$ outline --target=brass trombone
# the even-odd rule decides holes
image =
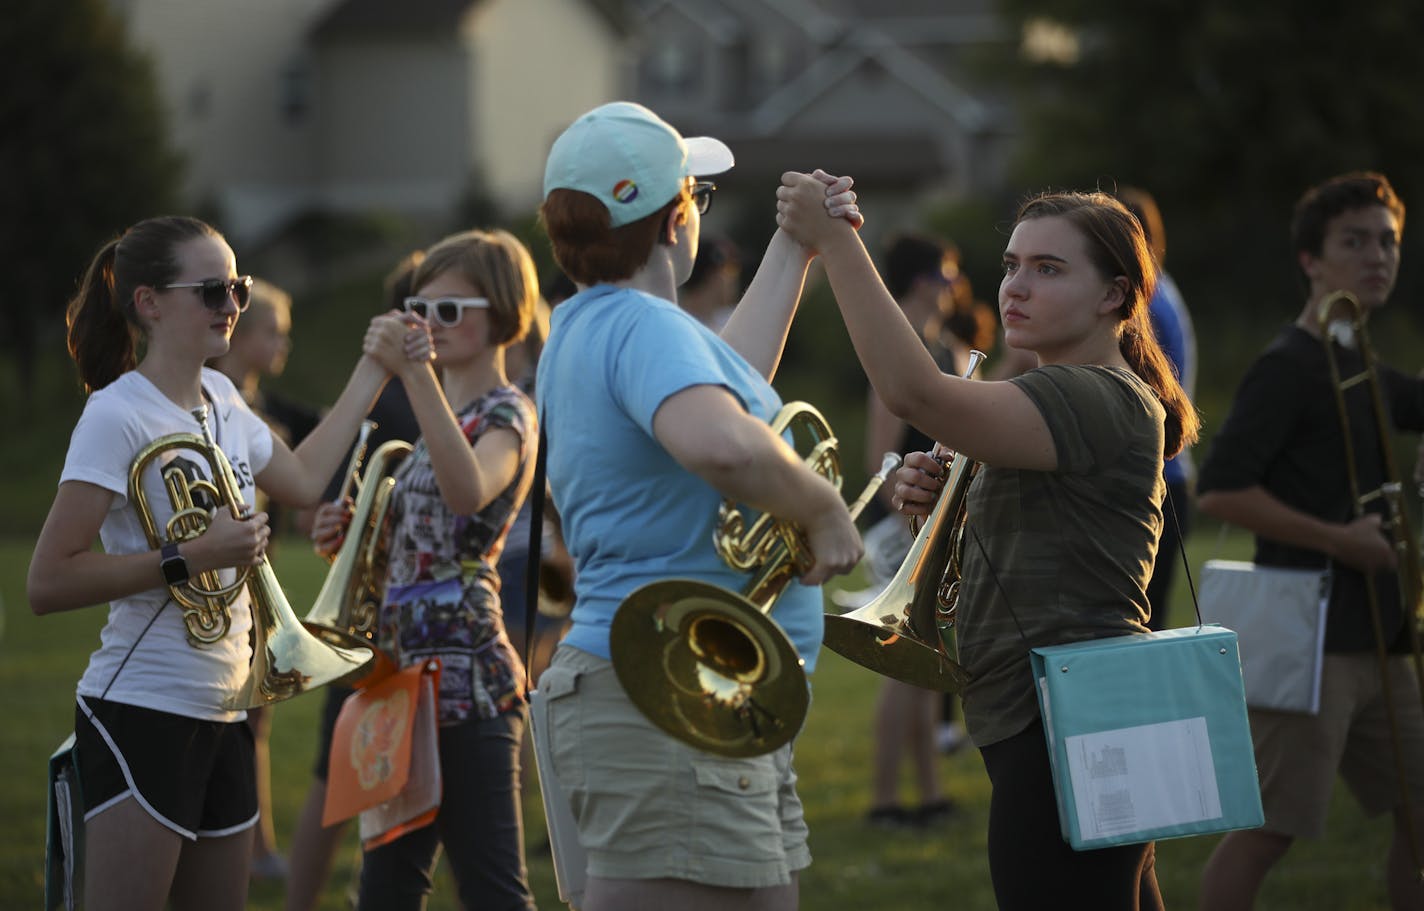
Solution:
[[[824,644],[833,651],[873,671],[913,685],[946,692],[959,692],[969,682],[970,674],[950,656],[941,632],[953,625],[959,589],[959,572],[956,551],[965,515],[965,496],[979,463],[957,452],[948,464],[941,493],[893,579],[871,602],[849,613],[825,616]],[[973,349],[964,377],[971,377],[986,355]]]
[[[1326,354],[1340,422],[1354,519],[1364,516],[1371,503],[1382,502],[1385,512],[1381,528],[1390,535],[1398,560],[1398,578],[1401,610],[1405,614],[1417,684],[1424,695],[1424,658],[1421,654],[1420,627],[1424,620],[1424,579],[1418,542],[1403,502],[1403,490],[1390,439],[1391,422],[1378,376],[1377,361],[1366,327],[1366,313],[1356,296],[1347,291],[1335,291],[1320,301],[1315,315]],[[1418,834],[1415,830],[1401,744],[1396,703],[1388,672],[1389,646],[1385,634],[1375,573],[1362,571],[1373,628],[1382,689],[1390,730],[1394,763],[1406,825],[1406,833],[1415,869],[1424,877]],[[1384,463],[1385,479],[1377,489],[1362,491],[1346,392],[1361,383],[1368,386],[1380,453]],[[1330,332],[1337,310],[1344,309],[1363,365],[1359,372],[1343,377]]]
[[[306,633],[289,605],[264,554],[258,564],[240,569],[232,583],[223,586],[217,572],[205,572],[183,584],[169,587],[175,601],[184,607],[184,620],[190,644],[202,648],[222,640],[231,627],[231,606],[246,589],[253,623],[253,660],[243,689],[224,700],[223,709],[241,710],[279,702],[361,670],[374,657],[370,649],[355,641],[337,647]],[[143,448],[131,464],[128,491],[151,547],[197,539],[209,525],[208,511],[195,504],[194,494],[201,491],[213,499],[218,508],[228,508],[236,519],[245,518],[247,511],[229,461],[213,440],[208,424],[206,405],[193,410],[203,434],[179,433],[162,437]],[[207,460],[213,480],[190,480],[180,467],[170,464],[160,470],[175,513],[160,531],[141,481],[146,467],[167,452],[179,449],[191,451]]]
[[[649,720],[674,737],[706,751],[734,758],[766,754],[789,742],[801,728],[810,701],[802,660],[789,639],[769,614],[777,596],[814,561],[800,527],[763,513],[748,528],[739,507],[725,499],[720,507],[713,542],[719,555],[732,568],[754,574],[740,594],[691,578],[668,579],[639,587],[620,604],[610,627],[610,650],[615,673],[630,699]],[[810,442],[806,465],[840,489],[842,478],[836,439],[824,417],[807,402],[785,404],[772,421],[772,431]],[[885,466],[851,508],[857,512],[897,463],[898,459]]]

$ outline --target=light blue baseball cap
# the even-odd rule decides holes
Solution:
[[[709,137],[684,137],[645,106],[628,102],[613,102],[597,107],[578,118],[555,140],[546,163],[544,195],[558,188],[581,191],[597,198],[609,211],[611,228],[625,225],[652,214],[676,196],[689,176],[700,177],[724,173],[734,165],[733,153],[722,141]]]

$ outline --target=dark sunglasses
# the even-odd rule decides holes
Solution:
[[[453,328],[460,323],[465,309],[488,309],[490,304],[487,298],[465,298],[449,297],[429,299],[421,297],[412,296],[405,298],[403,304],[405,311],[436,323],[447,328]]]
[[[254,281],[251,276],[240,276],[232,279],[212,278],[194,282],[174,283],[161,286],[157,290],[165,290],[179,288],[191,288],[200,289],[198,293],[205,307],[215,312],[222,311],[230,294],[235,301],[239,313],[244,312],[250,304],[251,290]]]
[[[692,189],[691,194],[700,215],[705,215],[710,210],[712,199],[712,194],[717,188],[715,183],[711,181],[696,181]]]

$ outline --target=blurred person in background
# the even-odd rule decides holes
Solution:
[[[740,281],[742,266],[740,253],[735,243],[721,235],[707,235],[700,239],[697,255],[689,278],[679,290],[678,304],[715,333],[720,333],[735,308],[741,294]]]
[[[325,688],[316,752],[312,772],[313,776],[292,833],[285,899],[285,911],[315,911],[330,875],[335,855],[350,820],[344,820],[328,827],[322,824],[328,774],[332,734],[342,705],[353,691],[350,687],[333,685]],[[368,456],[386,442],[394,440],[413,442],[420,432],[400,376],[392,376],[366,417],[377,424],[365,442]],[[383,279],[382,312],[400,311],[413,290],[412,279],[425,254],[422,249],[404,256]],[[335,502],[341,494],[346,482],[345,472],[350,456],[349,450],[341,469],[333,475],[322,498],[323,503]],[[358,876],[360,855],[358,851],[356,867]]]
[[[952,714],[957,698],[886,677],[875,710],[871,807],[866,819],[873,825],[890,828],[933,826],[951,817],[955,806],[941,791],[937,751],[954,752],[963,742],[965,733]],[[967,366],[969,349],[987,350],[995,338],[993,313],[974,299],[966,277],[961,273],[957,248],[941,239],[919,235],[901,235],[892,239],[885,251],[882,270],[887,288],[912,326],[916,327],[936,364],[946,373],[961,375]],[[873,599],[894,576],[913,542],[905,519],[893,509],[893,485],[882,485],[869,512],[870,529],[865,536],[871,585],[862,592],[837,591],[831,600],[851,610]],[[931,451],[935,442],[891,412],[871,388],[867,401],[866,468],[870,474],[879,471],[882,454]],[[920,802],[912,808],[899,804],[899,769],[906,757],[912,764]],[[946,720],[942,710],[946,703],[952,708]]]
[[[141,221],[99,248],[67,310],[68,344],[89,397],[75,430],[51,510],[36,543],[27,583],[31,608],[39,615],[108,603],[108,620],[77,689],[75,753],[85,802],[85,907],[89,909],[242,909],[247,901],[248,867],[258,815],[252,736],[243,711],[226,707],[248,687],[252,658],[250,592],[241,590],[209,632],[201,622],[191,626],[168,590],[204,572],[219,572],[224,585],[233,583],[232,568],[261,565],[270,534],[266,513],[252,513],[258,488],[280,504],[313,506],[390,373],[369,355],[360,357],[337,402],[294,452],[253,412],[231,380],[204,363],[227,352],[237,318],[248,305],[252,279],[238,274],[232,249],[214,228],[192,217],[164,216]],[[130,495],[129,476],[142,449],[163,435],[200,432],[202,410],[211,434],[230,464],[241,503],[220,504],[199,537],[154,548]],[[175,509],[156,465],[149,465],[141,480],[154,526],[164,528]],[[178,449],[164,467],[211,483],[208,459]]]
[[[1039,366],[1007,382],[981,382],[943,373],[879,277],[857,233],[820,212],[816,178],[788,172],[779,191],[778,224],[820,255],[857,355],[886,406],[943,446],[980,465],[967,489],[956,638],[959,659],[971,677],[962,695],[968,733],[980,749],[992,787],[988,839],[989,865],[998,906],[1005,911],[1036,910],[1064,903],[1095,909],[1161,908],[1152,842],[1076,852],[1062,838],[1052,773],[1029,656],[1034,647],[1146,632],[1149,609],[1145,591],[1162,522],[1162,460],[1196,437],[1199,421],[1152,332],[1146,311],[1156,271],[1139,224],[1120,202],[1102,193],[1040,194],[1021,205],[1003,255],[999,305],[1009,345],[1035,353]],[[927,515],[942,492],[944,468],[927,453],[910,453],[896,477],[895,503],[904,515]]]
[[[714,185],[705,179],[733,166],[731,150],[711,137],[685,138],[642,105],[618,102],[586,112],[558,137],[547,159],[541,215],[560,267],[577,283],[580,292],[554,309],[550,338],[540,359],[536,392],[546,429],[548,478],[576,567],[572,625],[538,684],[546,713],[540,731],[553,761],[540,772],[567,801],[588,866],[581,911],[682,908],[791,909],[798,903],[798,872],[811,862],[789,743],[770,753],[744,758],[718,756],[690,746],[649,721],[627,695],[610,662],[610,625],[627,595],[648,582],[684,576],[737,592],[747,578],[721,560],[711,542],[719,504],[725,497],[794,523],[804,530],[816,563],[799,581],[791,581],[769,610],[811,672],[823,632],[820,582],[852,567],[862,554],[859,539],[837,487],[812,470],[768,425],[782,403],[771,386],[812,255],[783,232],[776,232],[750,286],[719,336],[677,306],[678,290],[693,268]],[[846,180],[821,182],[820,205],[848,218],[859,218]]]
[[[1386,177],[1372,172],[1337,176],[1307,190],[1296,204],[1291,230],[1292,251],[1304,282],[1303,308],[1247,369],[1201,469],[1198,506],[1203,513],[1253,532],[1256,564],[1330,570],[1318,715],[1249,709],[1265,817],[1263,828],[1226,833],[1203,870],[1199,906],[1204,911],[1249,910],[1265,878],[1298,838],[1322,838],[1337,777],[1342,778],[1367,816],[1391,815],[1391,841],[1384,869],[1391,906],[1399,911],[1424,907],[1424,889],[1410,844],[1424,835],[1424,707],[1410,658],[1413,605],[1403,603],[1393,537],[1382,525],[1385,506],[1379,497],[1356,519],[1352,482],[1361,493],[1379,490],[1387,472],[1380,439],[1397,430],[1424,431],[1424,380],[1383,365],[1377,367],[1388,427],[1380,434],[1370,393],[1364,385],[1348,391],[1346,404],[1357,478],[1350,479],[1336,387],[1331,378],[1326,346],[1331,345],[1342,377],[1364,369],[1353,327],[1347,323],[1322,331],[1318,308],[1329,295],[1340,290],[1356,296],[1365,318],[1387,304],[1398,274],[1405,207]],[[1367,575],[1372,575],[1379,616],[1374,618]],[[1407,781],[1395,772],[1397,754]]]
[[[366,911],[424,909],[442,849],[449,861],[461,904],[467,908],[534,909],[525,866],[518,758],[527,714],[525,670],[504,628],[497,565],[509,529],[533,479],[538,433],[533,404],[505,375],[505,352],[527,334],[539,292],[533,263],[526,248],[509,232],[472,230],[450,235],[427,250],[411,281],[415,290],[400,312],[376,316],[367,332],[365,350],[401,377],[421,431],[413,451],[396,467],[387,516],[388,544],[378,643],[401,669],[438,657],[441,665],[437,705],[442,796],[434,822],[364,851],[358,907]],[[336,552],[351,521],[351,503],[324,503],[313,522],[313,542],[320,553]],[[429,345],[413,328],[431,326]]]
[[[1191,399],[1195,397],[1197,366],[1197,347],[1192,318],[1178,287],[1165,269],[1166,237],[1162,216],[1153,196],[1144,189],[1123,186],[1116,195],[1139,220],[1158,267],[1156,287],[1147,310],[1155,336],[1169,359],[1183,388]],[[1153,630],[1165,629],[1170,618],[1170,595],[1177,567],[1183,563],[1181,546],[1191,528],[1192,505],[1190,489],[1194,473],[1190,447],[1184,447],[1180,453],[1164,462],[1163,473],[1167,488],[1169,510],[1164,520],[1157,558],[1147,592],[1152,611],[1148,626]]]
[[[285,290],[260,278],[254,278],[248,307],[234,329],[228,351],[208,363],[231,379],[248,405],[288,446],[298,445],[320,420],[316,409],[262,387],[263,378],[282,375],[291,349],[291,297]],[[287,861],[277,850],[272,811],[270,746],[271,711],[267,706],[248,710],[248,724],[253,730],[260,819],[254,830],[254,851],[251,867],[251,876],[261,879],[279,879],[287,876]],[[267,511],[271,528],[280,536],[287,518],[302,535],[309,533],[311,512],[303,509],[291,516],[259,495],[257,508]],[[275,553],[275,541],[269,545],[269,558]]]

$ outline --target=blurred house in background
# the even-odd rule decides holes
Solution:
[[[774,180],[786,168],[819,165],[880,188],[921,191],[936,190],[952,199],[1000,184],[1012,130],[1009,104],[970,88],[974,52],[1012,39],[994,10],[993,0],[637,0],[640,35],[634,95],[689,133],[708,134],[727,140],[737,155],[739,177]]]
[[[444,228],[460,202],[473,193],[486,197],[503,212],[531,212],[541,196],[544,152],[558,132],[580,112],[617,95],[625,82],[623,25],[611,4],[572,0],[111,0],[127,21],[132,40],[152,56],[176,143],[188,159],[186,190],[194,205],[220,214],[223,227],[235,240],[256,244],[302,212],[389,213]]]
[[[292,0],[110,0],[128,22],[133,41],[153,57],[176,142],[189,159],[186,190],[194,206],[218,219],[236,242],[260,244],[302,213],[382,213],[445,230],[464,201],[481,197],[509,220],[528,217],[540,199],[543,160],[553,138],[576,114],[605,101],[628,97],[648,104],[687,134],[715,134],[733,146],[739,165],[726,181],[725,206],[741,198],[761,211],[782,170],[817,166],[854,175],[878,200],[881,226],[888,209],[991,191],[1001,183],[1012,131],[1009,105],[970,88],[969,69],[976,50],[1011,40],[986,0]]]

